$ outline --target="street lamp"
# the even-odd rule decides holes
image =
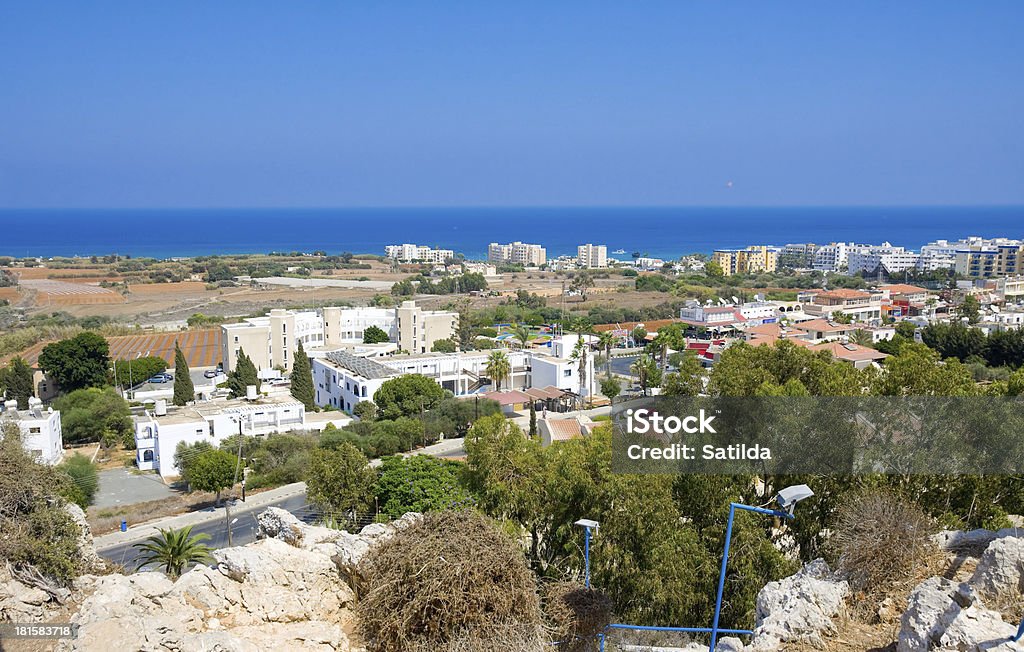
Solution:
[[[591,535],[591,530],[597,531],[599,528],[599,522],[588,519],[580,519],[573,524],[585,528],[585,545],[584,549],[585,559],[585,587],[590,589],[590,573],[589,546]]]
[[[736,509],[792,520],[794,517],[793,513],[796,503],[813,496],[814,492],[805,484],[788,487],[780,491],[777,496],[778,509],[770,509],[746,505],[738,503],[730,503],[730,508],[727,527],[724,552],[720,571],[710,643],[709,652],[714,652],[719,632],[719,624],[728,556],[731,544],[732,528]]]

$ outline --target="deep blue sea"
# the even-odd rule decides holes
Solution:
[[[471,258],[485,258],[487,243],[517,240],[545,245],[549,257],[573,253],[580,243],[606,244],[610,253],[619,249],[664,258],[754,244],[847,241],[877,244],[886,241],[912,249],[939,238],[952,240],[971,235],[1024,238],[1024,206],[1012,207],[969,207],[739,208],[735,207],[625,208],[433,208],[78,210],[0,210],[0,255],[27,256],[99,255],[113,253],[162,258],[223,253],[264,253],[272,251],[325,251],[382,254],[386,244],[413,243],[452,249]]]

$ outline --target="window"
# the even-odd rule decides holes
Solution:
[[[572,370],[570,369],[565,369],[563,372],[563,376],[566,377],[571,377],[572,373]]]
[[[39,427],[31,427],[29,430],[30,434],[40,434],[41,432],[41,428]]]
[[[147,450],[143,452],[143,462],[152,462],[154,459],[154,455],[152,450]]]
[[[197,435],[200,435],[205,434],[205,428],[197,428],[195,431]]]

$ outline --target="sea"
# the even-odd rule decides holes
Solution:
[[[885,242],[914,249],[937,239],[955,240],[968,236],[1024,238],[1024,206],[943,207],[600,207],[438,208],[154,209],[0,209],[0,255],[44,257],[118,254],[139,257],[168,258],[218,254],[315,251],[383,254],[385,245],[408,243],[455,250],[470,259],[485,259],[488,243],[519,241],[545,245],[549,257],[575,253],[579,243],[606,244],[610,257],[629,258],[634,253],[664,259],[756,244],[823,243],[838,241],[878,244]]]

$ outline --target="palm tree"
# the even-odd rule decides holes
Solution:
[[[643,393],[646,397],[648,388],[653,385],[657,385],[660,380],[660,369],[656,360],[646,353],[639,356],[630,368],[631,373],[637,377]]]
[[[522,324],[517,324],[512,333],[514,338],[520,342],[520,348],[526,348],[531,336],[531,331],[528,325]]]
[[[494,350],[489,354],[485,368],[485,372],[492,380],[495,384],[495,389],[500,390],[501,384],[503,380],[511,379],[511,366],[507,356],[504,351],[498,350]]]
[[[863,346],[870,346],[873,342],[872,336],[866,329],[858,328],[851,333],[848,340],[852,343]]]
[[[605,352],[606,364],[606,377],[611,378],[610,352],[618,339],[611,331],[603,331],[598,334],[598,346]]]
[[[582,335],[580,335],[572,353],[571,358],[578,361],[578,366],[579,385],[580,389],[579,394],[579,401],[581,405],[587,381],[587,365],[588,347]]]
[[[191,525],[177,530],[159,529],[160,534],[152,536],[143,543],[135,544],[134,548],[145,553],[139,562],[138,569],[150,565],[157,565],[172,579],[177,578],[187,566],[193,564],[213,561],[210,547],[203,543],[211,537],[204,533],[191,535]]]

